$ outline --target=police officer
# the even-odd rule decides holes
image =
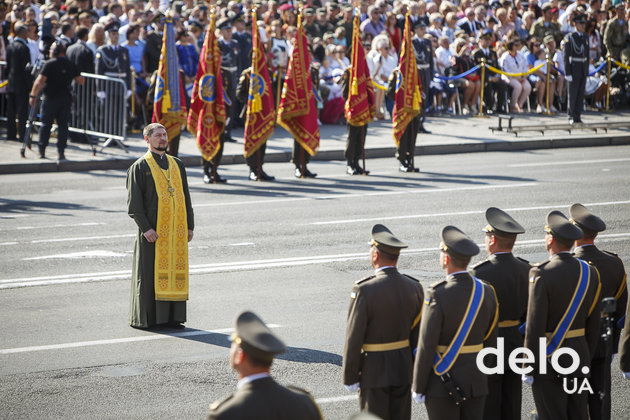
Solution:
[[[499,306],[498,337],[504,341],[504,366],[508,366],[508,357],[513,350],[523,346],[523,337],[517,328],[525,321],[527,307],[529,262],[514,256],[512,250],[518,234],[524,233],[525,229],[507,213],[495,207],[491,207],[486,210],[485,247],[489,257],[472,267],[472,274],[485,281],[494,287]],[[521,419],[521,392],[522,386],[520,376],[507,369],[504,374],[489,375],[488,380],[489,393],[485,401],[484,419],[489,420],[495,419],[516,420]]]
[[[480,252],[478,246],[461,230],[453,226],[446,226],[441,230],[440,263],[447,276],[445,280],[432,284],[428,290],[424,303],[417,354],[413,372],[414,382],[414,401],[425,404],[429,419],[483,419],[484,402],[488,391],[487,378],[476,365],[477,353],[487,346],[495,346],[497,333],[495,328],[498,316],[498,305],[493,287],[470,275],[466,270],[471,258]],[[472,318],[472,322],[465,321]]]
[[[609,20],[604,31],[603,42],[609,52],[615,60],[621,60],[621,52],[627,45],[629,35],[628,26],[628,22],[625,18],[625,7],[622,0],[613,0],[613,5],[615,9],[616,17]]]
[[[246,158],[246,162],[250,170],[249,177],[250,181],[274,181],[275,177],[267,174],[263,169],[264,160],[266,149],[266,140],[254,154]],[[251,74],[252,68],[250,67],[243,71],[240,77],[236,91],[237,99],[244,105],[239,116],[241,119],[245,120],[247,116],[247,104],[248,100]]]
[[[367,132],[368,124],[357,126],[347,123],[348,133],[345,152],[345,156],[347,160],[347,168],[346,173],[350,175],[368,174],[370,172],[361,167],[359,161],[364,155],[365,140]],[[342,82],[342,89],[344,100],[348,100],[349,89],[352,83],[350,79],[351,75],[351,67],[344,70]]]
[[[26,122],[28,118],[28,93],[32,86],[32,77],[27,67],[30,63],[30,54],[27,40],[28,28],[23,22],[15,22],[14,31],[15,35],[14,39],[8,46],[6,53],[6,66],[8,70],[7,101],[7,139],[12,140],[23,141],[26,130]],[[17,119],[17,131],[16,128],[16,115]],[[15,137],[19,134],[19,138]]]
[[[65,48],[62,43],[55,42],[51,45],[50,52],[51,59],[45,62],[40,73],[34,83],[30,95],[30,105],[35,106],[38,94],[43,90],[43,98],[41,106],[41,125],[39,133],[39,146],[40,158],[45,158],[45,150],[48,144],[52,125],[55,120],[57,124],[57,138],[58,160],[65,160],[64,152],[66,147],[68,132],[68,128],[72,103],[71,84],[73,80],[80,84],[84,84],[85,80],[80,74],[76,66],[65,57]]]
[[[119,23],[115,21],[106,26],[105,29],[108,34],[109,40],[109,44],[99,47],[95,55],[96,65],[96,73],[110,77],[120,78],[124,80],[126,85],[127,90],[130,90],[131,84],[131,74],[129,54],[128,50],[124,47],[118,46],[119,35],[118,31],[120,27]]]
[[[584,262],[573,257],[570,252],[573,243],[583,237],[583,231],[567,219],[565,215],[558,211],[552,211],[546,216],[545,237],[545,245],[549,255],[549,259],[532,267],[529,274],[529,297],[525,338],[525,347],[537,355],[541,352],[539,348],[541,337],[546,344],[546,360],[535,359],[532,375],[522,377],[524,382],[531,384],[539,420],[572,419],[588,419],[587,396],[585,392],[566,393],[563,388],[563,380],[582,382],[589,372],[591,359],[597,345],[600,323],[599,275],[595,268]],[[569,348],[575,351],[579,357],[579,365],[576,371],[564,377],[554,370],[548,360],[552,360],[551,355],[560,347]],[[559,365],[566,367],[571,365],[573,359],[565,353],[558,357]],[[546,364],[546,373],[541,373],[542,369],[541,364]]]
[[[577,14],[574,20],[576,31],[568,34],[564,40],[563,53],[566,77],[568,83],[567,110],[570,124],[581,123],[581,114],[584,103],[584,95],[586,80],[588,75],[589,59],[589,45],[588,36],[585,32],[586,15],[582,14]]]
[[[270,369],[275,355],[286,352],[286,346],[264,323],[258,316],[251,312],[247,311],[240,314],[236,320],[235,333],[231,336],[230,365],[238,374],[239,383],[237,389],[232,395],[211,404],[207,420],[234,419],[287,420],[293,419],[314,420],[322,419],[319,409],[310,394],[305,390],[295,387],[285,387],[276,382],[270,375]]]
[[[617,324],[618,320],[623,317],[628,295],[626,285],[626,272],[622,261],[616,254],[598,249],[594,242],[598,234],[606,229],[604,221],[580,204],[573,204],[570,209],[570,216],[573,223],[583,230],[585,236],[575,241],[574,256],[587,262],[596,268],[599,273],[601,284],[600,299],[612,297],[616,300],[616,310],[613,316],[613,337],[612,344],[613,354],[617,350],[621,331]],[[610,402],[610,396],[607,392],[609,384],[605,384],[606,343],[601,335],[591,364],[591,385],[593,389],[593,394],[589,394],[589,412],[591,420],[597,420],[602,418],[602,408],[603,398]],[[604,318],[602,318],[601,332],[605,331]],[[605,418],[610,418],[610,411]],[[607,407],[611,407],[608,402]]]
[[[401,249],[408,247],[383,225],[379,224],[372,227],[371,235],[370,260],[376,274],[357,281],[352,291],[347,324],[343,363],[343,383],[349,391],[359,391],[359,402],[361,410],[370,412],[385,420],[400,420],[409,419],[411,415],[411,371],[413,366],[412,353],[418,338],[418,327],[421,314],[424,293],[422,287],[417,280],[398,272],[396,267]]]
[[[216,25],[220,32],[221,36],[218,41],[218,45],[222,55],[221,66],[223,71],[224,77],[229,78],[230,83],[228,88],[225,92],[230,102],[234,101],[236,97],[235,91],[238,81],[239,74],[238,70],[239,58],[239,44],[232,36],[232,22],[230,18],[223,18],[218,21]],[[235,106],[230,106],[230,114],[226,114],[229,118],[225,126],[226,141],[235,142],[231,135],[232,128],[237,115]]]
[[[221,161],[224,149],[224,145],[228,138],[225,130],[220,136],[220,144],[219,149],[215,155],[211,160],[205,160],[202,156],[203,178],[203,182],[207,184],[213,183],[214,184],[227,182],[227,180],[219,175],[217,171]],[[221,73],[224,92],[228,92],[233,90],[230,70],[226,69],[221,65]],[[225,101],[225,112],[226,116],[230,115],[232,111],[234,102],[234,95],[227,101]]]
[[[424,122],[426,118],[426,110],[433,101],[430,92],[430,83],[433,77],[434,71],[434,65],[433,58],[434,54],[432,45],[430,41],[424,38],[426,31],[426,22],[422,19],[417,19],[413,24],[415,33],[412,39],[412,43],[415,53],[416,62],[422,85],[422,90],[424,94],[424,102],[421,107],[421,113],[419,117],[418,133],[431,134],[424,126]]]

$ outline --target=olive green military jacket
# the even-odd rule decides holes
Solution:
[[[449,397],[448,392],[441,379],[434,371],[434,358],[438,350],[438,346],[449,346],[455,336],[464,317],[473,289],[473,278],[467,273],[462,272],[447,276],[446,280],[432,284],[427,291],[421,322],[417,353],[413,373],[413,390],[428,397]],[[498,306],[496,296],[492,286],[483,282],[484,292],[482,303],[464,345],[469,346],[481,344],[485,347],[496,346],[497,331],[495,327],[498,317]],[[448,372],[467,397],[478,397],[488,394],[487,376],[478,369],[476,363],[477,353],[460,353]]]
[[[343,383],[349,385],[359,382],[362,389],[407,385],[411,384],[411,374],[413,366],[412,353],[417,341],[420,315],[424,296],[423,288],[418,281],[400,273],[394,266],[379,271],[373,276],[357,281],[352,291],[347,324],[343,363]],[[362,351],[362,347],[367,344],[379,344],[397,342],[407,340],[409,345],[404,348],[386,351]]]
[[[473,275],[487,282],[494,288],[499,306],[498,329],[498,336],[505,338],[505,357],[506,361],[512,350],[523,345],[523,337],[518,328],[526,319],[528,296],[528,274],[531,267],[527,261],[516,257],[511,253],[497,253],[490,256],[485,260],[475,265],[472,269]]]
[[[614,313],[613,332],[613,354],[617,351],[621,329],[616,325],[618,320],[624,315],[628,296],[626,285],[626,275],[623,263],[615,254],[600,250],[594,245],[587,245],[575,248],[574,252],[574,256],[585,261],[595,267],[599,274],[601,285],[600,300],[609,297],[615,297],[619,293],[616,309]],[[597,348],[593,358],[605,358],[605,343],[600,335]]]
[[[262,420],[318,420],[322,419],[319,409],[309,393],[298,388],[288,388],[281,385],[269,376],[245,384],[229,397],[211,404],[206,420],[247,420],[251,419]]]
[[[604,32],[603,42],[607,49],[613,57],[615,59],[619,60],[620,58],[621,52],[626,46],[629,34],[628,27],[628,21],[624,20],[620,22],[616,17],[607,22],[606,28]]]
[[[532,25],[530,29],[530,35],[531,35],[542,41],[547,34],[553,35],[558,46],[563,37],[563,35],[560,24],[557,22],[551,21],[548,26],[545,26],[544,18],[540,17]]]
[[[546,333],[552,333],[556,329],[567,309],[578,285],[580,273],[580,263],[569,252],[562,252],[554,255],[547,261],[537,264],[529,272],[529,296],[525,342],[525,346],[532,351],[535,355],[539,355],[539,338],[546,337]],[[590,281],[585,297],[579,308],[569,331],[584,329],[584,335],[565,339],[559,347],[569,347],[576,351],[580,358],[580,366],[590,366],[597,344],[600,331],[600,313],[601,301],[599,297],[600,280],[597,270],[589,265]],[[539,373],[538,359],[532,373],[535,377]],[[560,357],[559,363],[563,366],[568,366],[567,360],[562,359],[567,355]],[[581,376],[580,369],[572,376]],[[549,365],[548,374],[552,374],[552,370]]]

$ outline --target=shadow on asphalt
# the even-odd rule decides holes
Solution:
[[[230,348],[231,344],[230,339],[230,335],[227,334],[191,328],[187,328],[184,330],[178,330],[166,328],[161,330],[154,330],[153,332],[174,337],[226,348]],[[305,363],[323,363],[334,364],[338,366],[342,366],[342,356],[334,353],[305,348],[288,347],[287,352],[275,357],[282,360]]]
[[[74,211],[79,210],[97,210],[94,207],[62,202],[41,201],[13,200],[0,198],[0,213],[45,213],[49,210],[70,210]],[[55,214],[55,216],[61,216],[72,215],[69,213],[67,214]]]

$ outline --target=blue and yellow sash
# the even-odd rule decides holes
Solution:
[[[546,350],[547,357],[549,357],[559,348],[568,332],[583,301],[589,286],[590,280],[590,271],[587,263],[580,259],[577,259],[580,264],[580,278],[569,305],[563,316],[552,335],[548,338]]]
[[[477,278],[473,276],[473,290],[463,319],[454,338],[441,357],[437,351],[434,358],[434,372],[438,375],[443,375],[449,371],[463,348],[483,301],[484,295],[484,288],[482,282]]]

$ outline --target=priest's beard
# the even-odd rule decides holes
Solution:
[[[167,150],[167,146],[163,146],[165,147],[156,147],[155,149],[161,152],[163,152]]]

